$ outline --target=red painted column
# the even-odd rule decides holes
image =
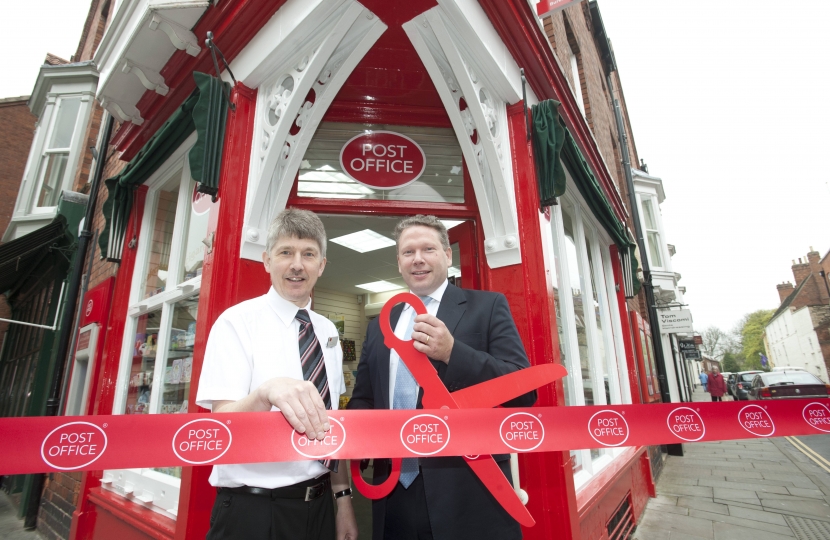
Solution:
[[[532,365],[561,362],[555,311],[551,269],[547,268],[542,244],[540,203],[531,146],[528,140],[523,105],[519,103],[508,108],[508,127],[510,133],[522,263],[498,269],[484,269],[485,288],[502,292],[506,294],[521,337]],[[536,526],[522,531],[528,540],[557,538],[567,540],[579,538],[579,524],[570,455],[566,452],[553,452],[520,455],[520,484],[529,494],[528,508],[537,522]],[[564,406],[564,393],[561,381],[539,390],[537,406]]]
[[[240,251],[256,105],[256,92],[238,83],[233,89],[231,97],[237,109],[229,111],[220,180],[218,211],[213,248],[205,257],[203,269],[194,351],[194,359],[189,401],[194,404],[208,336],[213,324],[222,312],[241,301],[264,293],[268,286],[268,276],[262,268],[262,263],[241,259]],[[216,492],[208,482],[211,466],[183,468],[176,533],[176,540],[204,538],[208,532],[210,515]],[[203,408],[199,412],[209,412]]]

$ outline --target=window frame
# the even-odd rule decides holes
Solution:
[[[164,371],[167,363],[172,332],[172,319],[177,303],[196,297],[200,294],[202,275],[191,278],[179,277],[180,266],[185,253],[192,195],[196,182],[191,178],[188,154],[198,138],[195,131],[144,184],[148,189],[141,222],[136,260],[131,281],[128,309],[124,328],[112,414],[125,414],[133,357],[135,334],[140,317],[155,311],[160,313],[157,347],[164,355],[159,354],[154,363],[148,414],[160,414],[163,397]],[[147,468],[104,471],[102,487],[123,496],[129,500],[175,520],[177,518],[181,480],[170,475]],[[172,180],[181,169],[168,267],[168,275],[163,292],[145,298],[147,273],[154,239],[153,231],[161,188]]]
[[[559,292],[560,315],[556,322],[563,327],[562,337],[565,356],[563,363],[570,373],[564,382],[572,406],[585,405],[585,393],[575,391],[584,387],[572,291],[574,280],[579,281],[579,276],[571,276],[566,246],[563,212],[568,212],[571,218],[580,272],[585,278],[585,288],[581,292],[583,299],[583,315],[585,319],[590,375],[595,405],[631,403],[631,391],[621,374],[627,367],[622,331],[626,331],[620,317],[609,246],[613,243],[576,190],[571,177],[567,174],[570,190],[560,198],[560,204],[551,207],[550,225],[544,219],[541,226],[549,229],[542,235],[554,244],[548,256],[553,255],[557,280],[555,285]],[[604,448],[598,450],[584,449],[572,451],[571,456],[574,472],[574,483],[577,490],[624,452],[625,448]],[[593,287],[597,285],[597,299],[602,335],[598,336],[596,313],[592,313],[585,307],[594,302]],[[606,395],[603,375],[607,375],[610,395]],[[591,264],[588,259],[588,248],[591,252]],[[598,373],[601,363],[603,374]]]

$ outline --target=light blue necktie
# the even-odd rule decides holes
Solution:
[[[393,409],[399,410],[416,408],[419,390],[418,384],[400,357],[397,366],[394,390]],[[399,482],[407,489],[419,474],[418,458],[403,458]],[[402,339],[409,340],[413,332],[415,313],[413,314]],[[433,299],[429,296],[419,297],[427,307]]]

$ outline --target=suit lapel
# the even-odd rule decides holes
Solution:
[[[444,323],[451,334],[454,334],[457,326],[466,310],[466,299],[463,290],[449,283],[440,302],[439,308],[436,315]]]
[[[378,353],[379,363],[378,375],[380,379],[379,386],[381,389],[383,404],[386,409],[391,409],[391,405],[389,401],[390,391],[390,358],[391,350],[384,344],[384,337],[381,331],[379,335],[379,343],[376,345],[379,349]],[[404,306],[404,304],[398,304],[390,311],[390,325],[393,331],[396,327]]]

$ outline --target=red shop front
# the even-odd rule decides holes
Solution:
[[[109,254],[120,261],[101,359],[95,366],[93,414],[169,414],[192,411],[207,337],[213,322],[228,307],[263,293],[270,284],[261,264],[268,222],[286,205],[314,210],[323,218],[329,238],[328,265],[313,294],[314,310],[330,318],[341,330],[348,395],[351,391],[366,325],[404,285],[397,270],[391,232],[398,218],[418,213],[438,215],[450,229],[454,256],[449,278],[461,286],[505,293],[532,364],[561,363],[571,372],[565,381],[539,391],[539,406],[559,406],[641,402],[641,379],[631,367],[637,363],[618,250],[576,185],[581,180],[567,171],[568,189],[556,206],[541,210],[523,97],[521,66],[528,73],[527,104],[554,97],[562,102],[561,115],[621,221],[625,217],[622,203],[534,15],[524,0],[501,1],[319,2],[247,0],[210,5],[193,23],[192,33],[200,39],[212,31],[233,75],[218,198],[215,202],[197,192],[187,157],[196,140],[195,133],[174,149],[136,191],[120,254]],[[647,448],[608,448],[518,456],[519,482],[538,525],[525,531],[525,538],[614,538],[637,520],[653,487]],[[72,538],[204,538],[215,493],[208,483],[209,467],[86,472],[72,526]],[[170,88],[166,95],[147,91],[137,103],[143,123],[124,122],[113,141],[125,160],[133,159],[193,90],[192,71],[214,72],[210,52],[204,47],[199,51],[175,52],[160,71]],[[117,12],[108,32],[130,33],[128,17]],[[102,81],[119,61],[115,52],[101,60]]]

